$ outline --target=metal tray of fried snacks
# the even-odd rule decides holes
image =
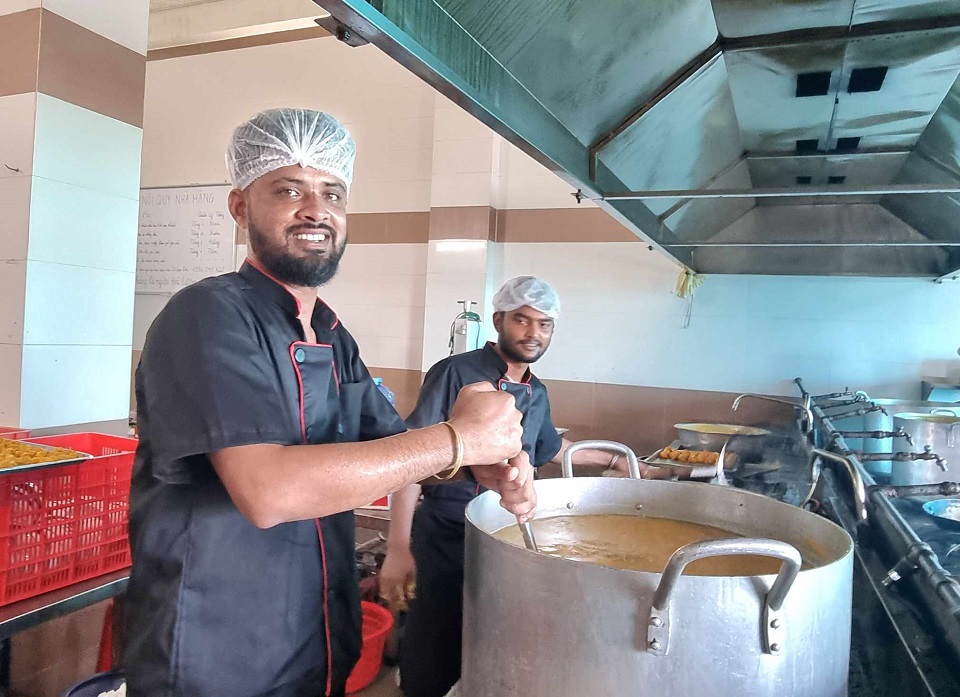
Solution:
[[[93,457],[89,454],[76,451],[70,451],[77,456],[53,460],[31,463],[4,465],[0,461],[0,476],[7,474],[80,463]],[[14,443],[17,450],[25,451],[27,448],[43,452],[57,452],[69,449],[43,444],[26,442],[0,438],[0,453],[10,447],[7,443]]]
[[[694,478],[708,478],[717,474],[717,464],[720,453],[714,452],[691,450],[679,447],[679,442],[675,440],[673,444],[657,451],[641,461],[652,467],[669,469],[678,475]],[[724,471],[730,471],[736,468],[738,458],[736,453],[726,453],[724,460]]]

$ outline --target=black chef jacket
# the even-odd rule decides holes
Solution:
[[[481,490],[477,484],[463,481],[449,484],[423,486],[424,500],[415,513],[412,546],[417,572],[417,597],[411,603],[404,627],[399,652],[402,691],[411,697],[443,697],[460,678],[464,568],[465,507]],[[447,420],[460,389],[467,384],[488,382],[514,396],[518,410],[523,413],[522,445],[533,465],[539,466],[551,460],[560,450],[562,442],[551,421],[547,391],[542,383],[528,371],[521,383],[506,380],[507,365],[491,343],[481,349],[442,360],[429,371],[422,386],[416,408],[406,422],[412,427],[421,427]]]
[[[562,439],[555,429],[550,416],[550,407],[546,388],[541,381],[528,370],[521,383],[513,383],[506,378],[507,364],[491,343],[487,343],[482,349],[451,356],[436,363],[426,375],[414,410],[407,420],[409,428],[421,428],[447,420],[461,388],[472,383],[488,382],[502,390],[511,392],[515,397],[518,409],[524,414],[522,442],[532,465],[538,467],[548,462],[561,450]],[[464,505],[481,492],[477,484],[466,481],[437,485],[423,485],[424,498],[450,503],[451,513],[462,518]]]
[[[207,456],[226,447],[263,443],[288,445],[364,441],[404,432],[404,423],[375,386],[353,340],[331,309],[318,299],[311,321],[318,343],[306,344],[298,317],[299,303],[284,287],[248,262],[238,272],[204,280],[175,295],[150,328],[136,379],[140,439],[131,486],[130,536],[134,564],[128,592],[129,623],[125,662],[130,697],[314,697],[343,694],[344,683],[359,655],[361,626],[352,512],[258,529],[237,510]]]

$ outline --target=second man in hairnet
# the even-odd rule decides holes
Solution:
[[[410,485],[393,496],[388,552],[380,578],[382,596],[396,607],[410,603],[400,648],[401,688],[407,697],[443,697],[460,678],[464,556],[465,511],[467,504],[484,490],[479,484],[465,481],[455,485]],[[499,339],[477,350],[443,359],[427,372],[416,406],[407,423],[412,429],[446,421],[462,386],[484,381],[513,396],[522,415],[522,446],[534,467],[561,460],[569,442],[560,437],[552,424],[547,389],[529,369],[549,348],[560,313],[560,302],[553,288],[543,280],[525,275],[506,282],[494,298],[494,324]],[[626,462],[607,452],[585,450],[575,453],[573,462],[626,469]],[[413,516],[422,488],[423,500]]]

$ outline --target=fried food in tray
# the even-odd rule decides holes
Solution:
[[[715,466],[719,462],[720,453],[713,451],[702,451],[685,449],[669,446],[662,449],[643,462],[656,466],[669,466],[692,467]],[[726,453],[724,465],[725,469],[731,469],[735,464],[737,456],[735,453]]]
[[[656,455],[660,459],[679,463],[698,464],[717,464],[720,454],[719,452],[707,451],[701,451],[681,449],[675,449],[671,447],[665,447]]]
[[[23,466],[44,464],[62,461],[83,459],[90,456],[79,452],[64,448],[46,447],[0,438],[0,470]]]

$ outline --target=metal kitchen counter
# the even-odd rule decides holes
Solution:
[[[125,593],[131,569],[127,568],[15,603],[0,608],[0,640],[8,639],[18,633],[48,621]]]

